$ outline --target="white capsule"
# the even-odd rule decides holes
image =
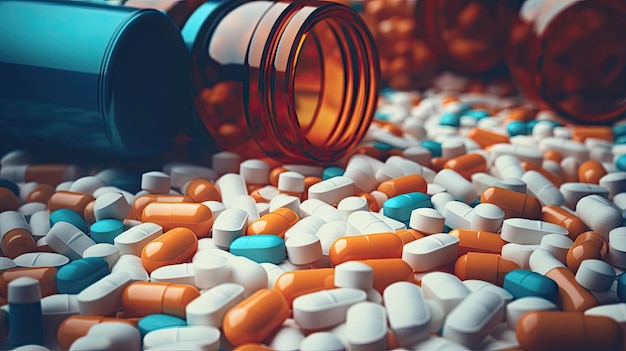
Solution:
[[[381,168],[383,164],[381,161],[365,155],[353,155],[347,163],[343,176],[352,179],[355,187],[363,192],[369,192],[373,190],[377,187],[378,183],[375,176],[377,170]]]
[[[566,262],[566,257],[569,250],[573,246],[573,241],[567,236],[562,235],[558,234],[550,234],[543,236],[540,243],[540,247],[548,251],[556,258],[560,261],[564,263]]]
[[[576,214],[581,220],[585,224],[591,229],[601,234],[608,239],[609,232],[613,229],[623,225],[623,221],[622,212],[606,198],[599,195],[590,195],[582,198],[577,202],[576,209]]]
[[[288,208],[292,210],[300,217],[302,216],[300,198],[295,196],[284,194],[278,194],[270,200],[269,205],[269,211],[271,212],[279,208]],[[335,210],[333,206],[334,211]]]
[[[159,225],[154,223],[146,222],[128,229],[114,238],[114,244],[119,250],[120,255],[130,254],[140,257],[144,246],[151,241],[163,234],[163,228]]]
[[[558,234],[567,236],[569,232],[564,228],[558,225],[552,223],[536,220],[532,220],[521,218],[511,218],[504,220],[501,232],[501,237],[504,241],[521,244],[540,244],[543,236],[550,234]]]
[[[90,257],[99,257],[104,259],[107,263],[109,267],[109,271],[113,267],[119,258],[119,250],[116,246],[106,243],[100,243],[91,246],[86,249],[83,253],[83,258]]]
[[[292,319],[287,319],[272,335],[270,340],[268,340],[267,344],[271,349],[276,350],[284,350],[286,351],[291,350],[295,351],[300,350],[300,346],[305,337],[303,333],[297,325]]]
[[[88,337],[103,337],[108,338],[111,342],[111,350],[120,350],[137,351],[141,350],[141,337],[138,329],[135,327],[127,323],[115,322],[104,322],[91,326],[87,334]]]
[[[577,204],[580,199],[589,195],[599,195],[603,197],[608,198],[609,194],[609,190],[599,185],[586,183],[565,183],[560,186],[559,191],[562,193],[565,200],[565,206],[571,209],[575,209]]]
[[[94,191],[101,187],[106,185],[99,178],[92,176],[86,176],[77,179],[73,181],[71,187],[70,185],[69,191],[93,195]]]
[[[503,222],[505,214],[503,210],[496,205],[489,203],[481,203],[474,207],[473,214],[471,221],[471,229],[480,231],[495,232],[493,233],[499,232]]]
[[[322,249],[320,240],[317,236],[309,234],[301,234],[290,237],[285,243],[288,258],[290,262],[296,265],[310,264],[318,260],[322,257]]]
[[[550,301],[542,298],[531,296],[523,297],[511,302],[506,305],[506,316],[507,324],[510,329],[515,330],[518,322],[522,315],[528,312],[535,311],[554,311],[558,310],[557,306]]]
[[[507,243],[502,247],[501,256],[506,259],[514,262],[523,269],[530,269],[529,262],[530,255],[534,252],[533,251],[540,247],[539,245],[523,245],[515,243]]]
[[[371,266],[361,262],[354,261],[351,261],[340,264],[335,267],[334,284],[336,287],[353,288],[364,290],[370,290],[373,286],[374,272]]]
[[[224,315],[230,309],[240,302],[244,300],[244,287],[238,284],[230,283],[225,283],[216,286],[204,292],[198,297],[190,302],[186,307],[186,318],[188,325],[209,326],[217,328],[221,328]]]
[[[339,338],[332,333],[328,332],[317,332],[307,335],[302,341],[299,349],[302,351],[345,351],[345,347]]]
[[[443,213],[445,217],[445,225],[453,229],[460,228],[471,228],[471,223],[473,219],[474,209],[467,204],[463,202],[457,201],[451,201],[446,203],[444,212]]]
[[[95,199],[94,209],[94,213],[96,221],[104,219],[116,219],[122,221],[127,217],[130,210],[130,206],[123,194],[110,192],[102,195]]]
[[[347,223],[347,235],[361,235],[388,232],[395,232],[395,229],[373,213],[369,211],[355,211],[348,216]]]
[[[193,263],[193,283],[191,283],[201,289],[208,289],[230,281],[231,277],[231,268],[228,260],[231,258],[225,255],[221,256],[211,254],[216,251],[211,250],[199,251],[195,256],[194,254]]]
[[[337,208],[340,212],[346,221],[349,214],[350,214],[356,211],[365,211],[369,209],[368,205],[367,200],[361,197],[354,196],[350,196],[343,199],[338,203]]]
[[[133,281],[149,281],[149,275],[143,265],[140,257],[133,255],[129,254],[125,254],[120,256],[116,263],[111,270],[111,274],[118,272],[125,272],[130,275]]]
[[[76,260],[81,258],[84,251],[90,246],[95,245],[94,241],[79,229],[67,222],[56,222],[45,237],[48,245],[57,252],[66,256],[72,260]]]
[[[195,281],[194,266],[192,263],[183,263],[179,264],[173,264],[160,267],[156,269],[150,273],[150,281],[155,282],[163,282],[167,283],[180,284],[195,285]]]
[[[425,272],[449,262],[456,260],[458,253],[458,247],[459,239],[455,236],[443,233],[437,233],[411,242],[404,245],[402,252],[402,259],[410,265],[415,272]]]
[[[143,339],[143,348],[151,350],[169,345],[172,346],[164,349],[177,350],[189,349],[190,346],[192,350],[214,351],[218,351],[220,346],[220,339],[221,333],[217,328],[205,326],[184,326],[180,327],[173,327],[157,329],[146,334]],[[181,345],[186,345],[185,349]]]
[[[44,267],[49,266],[59,268],[66,264],[70,261],[67,257],[60,254],[47,252],[32,252],[28,253],[25,253],[16,257],[13,259],[14,265],[21,267]]]
[[[504,317],[505,308],[504,302],[500,296],[492,292],[481,290],[472,293],[450,312],[444,323],[442,335],[443,336],[471,348],[476,348]]]
[[[502,155],[510,155],[516,157],[520,161],[525,161],[530,162],[538,166],[541,166],[543,159],[543,155],[536,147],[530,146],[520,145],[516,145],[504,143],[496,144],[490,147],[490,152],[493,158],[496,159]]]
[[[540,201],[542,205],[549,205],[562,206],[565,200],[559,189],[555,187],[553,183],[540,173],[532,170],[525,172],[521,179],[527,184],[528,193],[533,196],[534,196]]]
[[[452,274],[441,272],[430,272],[423,276],[421,283],[422,290],[426,299],[437,301],[441,306],[446,315],[457,305],[470,294],[469,289],[463,284],[459,278]]]
[[[614,229],[609,232],[609,242],[608,259],[610,263],[616,267],[623,269],[626,269],[626,227],[619,227]]]
[[[495,169],[500,178],[509,178],[520,179],[523,175],[525,171],[521,165],[520,161],[517,157],[510,155],[501,155],[496,158],[494,164]]]
[[[335,288],[337,289],[324,290],[300,296],[293,300],[293,316],[297,324],[304,329],[319,329],[331,327],[338,325],[344,322],[346,318],[346,313],[349,307],[357,303],[366,301],[367,293],[361,290],[350,288]]]
[[[256,220],[260,217],[256,204],[256,202],[254,198],[248,195],[240,195],[231,200],[231,209],[237,208],[246,211],[248,215],[248,223],[252,222]]]
[[[346,314],[346,326],[349,345],[351,351],[385,350],[387,347],[387,324],[386,311],[382,305],[370,302],[361,302],[355,304],[349,308]]]
[[[582,261],[577,272],[575,277],[577,282],[582,286],[588,290],[601,293],[609,290],[615,280],[616,274],[614,268],[604,261],[595,259],[587,259]]]
[[[603,176],[599,181],[599,185],[604,187],[609,190],[609,198],[612,199],[615,195],[626,191],[626,172],[612,172]]]
[[[36,240],[46,235],[50,229],[50,219],[49,221],[50,213],[47,209],[46,211],[41,211],[33,213],[30,217],[29,221],[29,225],[31,233]]]
[[[439,233],[443,231],[445,223],[445,217],[438,211],[434,209],[430,208],[419,208],[412,211],[409,222],[409,227],[418,231],[425,234],[430,234]]]
[[[557,152],[565,157],[567,156],[571,156],[575,157],[583,162],[589,159],[589,152],[587,148],[582,143],[572,140],[563,139],[554,137],[547,137],[539,141],[538,149],[543,153],[551,150]]]
[[[351,178],[344,176],[338,176],[316,183],[309,187],[308,192],[308,199],[318,199],[330,205],[336,204],[342,199],[355,194],[354,187],[354,182]]]
[[[438,184],[446,188],[450,194],[454,196],[455,198],[468,204],[473,202],[476,198],[477,194],[472,183],[471,183],[458,173],[450,169],[443,169],[434,177],[433,183]]]
[[[248,225],[248,214],[245,210],[238,208],[230,208],[223,211],[215,220],[212,229],[212,235],[215,245],[227,250],[235,239],[244,235]]]
[[[232,173],[227,173],[222,176],[217,180],[215,184],[220,191],[222,201],[226,208],[230,208],[232,200],[237,197],[243,195],[248,195],[246,184],[244,180],[240,175]]]
[[[419,341],[426,338],[430,332],[429,327],[432,317],[432,313],[425,300],[421,289],[418,285],[408,282],[397,282],[388,286],[383,293],[384,304],[387,312],[390,327],[397,339],[399,344],[404,347],[410,347]]]
[[[542,275],[545,275],[552,270],[556,268],[567,267],[563,263],[554,257],[551,253],[546,250],[540,248],[533,251],[529,258],[529,265],[531,270]]]
[[[242,256],[233,256],[228,261],[231,271],[231,282],[244,286],[244,297],[248,297],[257,291],[266,287],[268,283],[268,279],[267,272],[256,262]]]
[[[77,295],[77,301],[80,313],[83,315],[106,316],[110,315],[116,312],[121,303],[121,299],[125,288],[132,282],[131,276],[125,272],[116,272],[108,275],[84,289]]]

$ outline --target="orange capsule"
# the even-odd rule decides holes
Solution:
[[[469,138],[473,140],[482,148],[492,145],[502,143],[509,143],[509,139],[508,136],[491,131],[486,129],[478,128],[473,128],[465,135]]]
[[[374,280],[373,288],[382,294],[385,289],[390,285],[396,282],[402,281],[406,281],[410,282],[413,281],[413,271],[410,265],[405,261],[400,258],[391,258],[387,259],[372,259],[359,261],[371,266],[373,270],[373,282]]]
[[[560,225],[569,231],[568,237],[574,241],[580,234],[589,230],[589,228],[584,224],[580,218],[573,213],[559,206],[552,205],[548,205],[542,207],[542,216],[541,220],[547,222]]]
[[[599,184],[600,179],[608,173],[601,162],[594,160],[587,160],[580,165],[578,169],[578,177],[580,182],[584,183]]]
[[[383,193],[390,198],[399,195],[413,192],[417,192],[426,193],[427,189],[427,182],[421,175],[415,174],[404,176],[385,181],[379,184],[377,190]]]
[[[22,268],[16,268],[7,270],[0,275],[0,295],[8,298],[8,284],[15,279],[22,277],[27,277],[35,279],[39,281],[42,297],[53,295],[58,293],[56,283],[56,278],[57,270],[53,267],[26,267]]]
[[[401,127],[396,124],[391,122],[378,119],[373,119],[371,123],[375,125],[378,127],[383,130],[385,130],[396,136],[401,137],[402,137],[404,133]]]
[[[597,301],[592,293],[583,287],[576,281],[574,273],[565,267],[557,267],[548,271],[545,276],[553,280],[559,287],[559,306],[563,311],[572,312],[582,312],[597,305]]]
[[[63,208],[72,210],[81,216],[83,216],[86,207],[91,201],[95,201],[94,197],[88,194],[66,191],[58,191],[51,196],[48,202],[48,210],[52,212],[58,209],[62,209]]]
[[[269,337],[271,333],[280,327],[290,315],[290,309],[287,303],[281,294],[275,290],[267,289],[261,289],[230,309],[224,316],[223,323],[223,331],[226,338],[232,345],[236,346],[248,343],[261,343]]]
[[[90,226],[92,224],[96,222],[95,214],[94,211],[95,201],[96,200],[92,201],[86,205],[84,210],[83,217],[88,225]]]
[[[9,211],[17,211],[20,206],[20,199],[10,190],[4,187],[0,187],[0,212]]]
[[[505,214],[505,218],[513,218],[518,217],[530,219],[540,219],[542,207],[539,201],[535,197],[508,189],[492,186],[483,191],[480,198],[480,203],[491,203],[496,205],[502,209]]]
[[[289,306],[292,306],[293,300],[299,296],[323,290],[335,288],[334,281],[334,268],[315,268],[317,269],[299,270],[286,272],[280,275],[274,284],[274,290],[278,291],[284,298]]]
[[[536,111],[526,107],[516,107],[509,110],[505,117],[505,123],[516,121],[529,121],[535,118]]]
[[[490,232],[467,229],[454,229],[448,233],[458,238],[459,239],[458,246],[458,255],[460,256],[470,252],[476,252],[496,254],[500,254],[506,242],[502,240],[499,234]]]
[[[200,179],[194,179],[185,184],[182,190],[183,193],[190,198],[195,202],[200,203],[206,201],[220,201],[220,194],[218,188],[212,183],[206,179],[198,178]]]
[[[443,97],[441,102],[444,105],[456,102],[460,101],[459,100],[458,96],[454,95],[447,95]]]
[[[166,314],[179,317],[184,319],[186,316],[186,307],[191,301],[200,296],[200,292],[195,286],[184,284],[175,284],[160,282],[146,282],[141,281],[132,283],[126,287],[122,295],[121,305],[124,317],[141,317],[152,314]]]
[[[8,211],[0,213],[0,248],[3,254],[8,258],[13,259],[18,256],[35,250],[36,244],[30,232],[28,224],[21,213],[14,211]]]
[[[401,238],[394,233],[382,233],[378,234],[372,234],[343,237],[339,238],[332,243],[329,252],[330,263],[335,266],[347,261],[356,260],[378,259],[387,258],[401,258],[402,254],[402,248],[404,244]]]
[[[454,274],[461,280],[477,279],[489,282],[502,287],[505,275],[509,272],[520,268],[517,264],[509,260],[503,258],[498,254],[474,252],[470,252],[459,257],[455,263]]]
[[[286,231],[292,226],[298,222],[299,218],[296,212],[288,208],[281,207],[262,216],[258,219],[248,224],[247,235],[264,234],[270,234],[279,236],[283,238]]]
[[[404,244],[420,239],[427,236],[414,229],[400,229],[395,232],[396,235],[400,237]]]
[[[142,222],[150,222],[162,225],[164,232],[177,227],[182,227],[190,229],[199,238],[208,237],[214,221],[213,213],[209,207],[200,203],[163,203],[155,202],[147,205],[142,213],[141,218]]]
[[[149,274],[156,269],[163,266],[188,262],[197,251],[198,243],[197,236],[189,228],[178,227],[170,230],[153,240],[147,243],[142,250],[141,256],[142,264]]]
[[[623,342],[623,335],[620,325],[611,318],[603,316],[586,315],[580,312],[540,311],[532,311],[524,314],[518,321],[516,329],[516,336],[521,348],[528,351],[539,351],[566,350],[570,351],[603,350],[620,350]]]
[[[255,343],[249,343],[251,344],[246,344],[238,346],[233,349],[233,351],[274,351],[274,349],[268,347],[261,344]]]
[[[567,253],[566,262],[569,269],[576,273],[583,260],[590,259],[597,259],[601,260],[605,257],[608,250],[608,241],[600,234],[593,231],[587,231],[587,232],[580,234],[576,239],[570,248]]]
[[[25,170],[24,179],[25,182],[36,182],[42,184],[47,184],[55,186],[63,182],[76,179],[81,175],[81,171],[76,166],[65,164],[38,164],[36,165],[28,165]]]
[[[521,161],[520,164],[525,171],[531,171],[529,170],[537,171],[545,177],[558,188],[564,181],[557,175],[552,172],[545,169],[539,166],[534,163],[526,161]]]
[[[52,185],[46,184],[39,184],[28,194],[25,200],[26,203],[36,202],[43,203],[47,204],[51,196],[55,193],[55,189]]]
[[[613,142],[614,138],[613,132],[611,126],[601,126],[576,126],[571,128],[572,134],[572,139],[579,142],[584,143],[587,138],[601,139],[609,142]]]
[[[141,216],[145,207],[149,204],[154,202],[165,203],[191,203],[194,201],[187,196],[183,195],[167,195],[149,194],[147,195],[143,195],[138,197],[133,201],[132,208],[135,214],[139,217]]]
[[[447,161],[442,167],[446,169],[451,169],[462,175],[465,178],[471,181],[472,174],[481,172],[485,172],[487,168],[487,163],[484,157],[477,153],[471,153],[453,158]]]
[[[322,181],[322,179],[318,177],[312,176],[307,176],[304,178],[304,182],[305,188],[304,186],[304,191],[302,194],[302,199],[303,201],[307,199],[308,197],[308,191],[311,186],[318,183]]]
[[[278,187],[278,181],[280,174],[289,171],[285,168],[280,166],[272,169],[269,174],[269,183],[275,187]]]
[[[553,161],[557,163],[559,163],[562,161],[563,157],[558,151],[554,150],[549,150],[545,152],[544,151],[543,156],[544,160],[548,160]]]
[[[125,323],[135,327],[136,325],[125,319],[96,316],[76,315],[72,315],[64,320],[59,326],[57,333],[57,341],[61,349],[65,351],[68,350],[77,339],[86,335],[91,327],[97,324],[109,322]]]
[[[373,212],[378,212],[380,209],[378,202],[374,197],[374,196],[369,193],[362,193],[358,195],[358,196],[366,200],[367,201],[369,210]]]
[[[448,159],[443,157],[432,157],[430,161],[430,167],[433,171],[437,172],[441,171],[444,167],[444,166],[448,161]]]

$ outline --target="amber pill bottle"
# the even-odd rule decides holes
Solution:
[[[522,92],[528,97],[534,100],[543,108],[552,109],[565,119],[572,122],[583,124],[609,124],[626,117],[626,2],[619,0],[526,0],[512,24],[507,55],[507,61],[512,75]]]
[[[367,27],[358,14],[348,7],[335,3],[310,0],[287,1],[273,0],[210,0],[198,6],[185,21],[178,20],[183,38],[192,56],[192,78],[194,121],[187,128],[193,139],[216,143],[223,149],[236,152],[246,157],[259,157],[265,155],[281,160],[324,163],[338,160],[354,148],[363,138],[373,117],[377,102],[379,71],[379,62],[375,45]]]

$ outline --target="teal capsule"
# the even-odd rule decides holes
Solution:
[[[54,211],[51,213],[49,218],[50,222],[50,227],[54,226],[58,222],[65,222],[69,223],[73,225],[84,233],[88,233],[88,226],[84,219],[76,212],[69,209],[62,208]]]
[[[378,141],[375,141],[372,146],[376,149],[384,151],[389,151],[394,149],[395,148],[391,145],[390,144]]]
[[[322,176],[322,180],[326,180],[337,176],[341,176],[344,174],[345,170],[344,168],[338,167],[328,167],[323,170]]]
[[[614,143],[615,144],[626,144],[626,135],[622,135],[615,138]]]
[[[383,203],[383,214],[388,217],[406,223],[410,220],[411,212],[415,209],[428,207],[432,208],[432,203],[430,198],[427,194],[419,192],[412,192],[395,196],[388,199]]]
[[[616,139],[623,136],[626,136],[626,124],[617,124],[619,125],[614,125],[612,128],[613,135]]]
[[[286,249],[284,240],[280,237],[276,235],[266,234],[243,236],[236,239],[232,242],[229,248],[230,253],[239,256],[243,256],[259,263],[267,262],[277,264],[283,262],[286,257]]]
[[[450,112],[446,112],[441,115],[439,122],[440,125],[458,127],[460,124],[460,115],[455,113]]]
[[[626,171],[626,154],[621,154],[623,155],[618,156],[615,161],[615,166],[618,171]]]
[[[617,284],[617,295],[620,301],[622,302],[626,302],[626,274],[621,274],[618,279]]]
[[[464,115],[467,116],[474,118],[478,120],[489,117],[489,115],[488,111],[481,109],[474,109],[465,112]]]
[[[57,288],[59,294],[77,294],[90,285],[106,276],[109,272],[109,267],[107,261],[100,257],[87,257],[82,259],[76,260],[69,263],[59,269],[56,276]]]
[[[557,303],[558,293],[559,289],[557,283],[551,279],[538,273],[527,270],[512,270],[504,276],[503,288],[513,295],[515,299],[530,296],[543,298],[552,302]]]
[[[440,157],[442,156],[442,152],[441,143],[431,140],[424,140],[421,142],[421,146],[427,149],[431,152],[431,157]]]
[[[139,320],[137,324],[140,334],[142,338],[150,332],[155,330],[173,327],[182,327],[187,325],[186,321],[178,317],[173,316],[165,314],[154,314],[143,317]]]
[[[114,238],[121,234],[124,230],[124,226],[123,222],[115,219],[104,219],[96,222],[91,225],[90,230],[90,235],[94,242],[99,243],[103,243],[114,244]]]
[[[507,124],[507,132],[510,137],[522,135],[529,135],[530,133],[530,129],[525,121],[512,121]]]

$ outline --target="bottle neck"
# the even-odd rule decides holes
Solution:
[[[199,119],[221,147],[248,155],[253,148],[259,148],[267,155],[280,159],[305,162],[330,162],[343,156],[361,141],[373,116],[376,103],[379,68],[375,49],[370,35],[358,14],[343,5],[313,1],[288,2],[259,0],[255,1],[213,2],[202,5],[190,18],[182,31],[194,59],[195,105]]]

